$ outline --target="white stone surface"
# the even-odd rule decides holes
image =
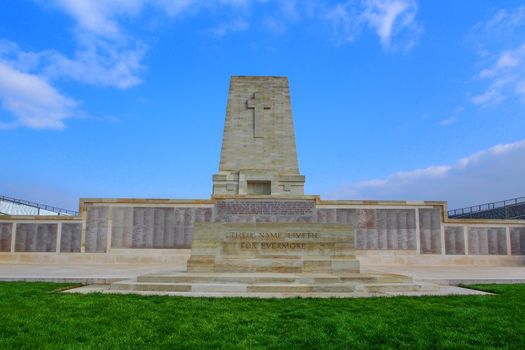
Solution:
[[[224,195],[265,194],[272,195],[304,195],[304,177],[299,174],[288,81],[287,77],[253,76],[235,76],[231,77],[220,162],[218,174],[213,176],[213,195]],[[267,183],[270,188],[270,193],[265,192]],[[250,189],[255,193],[249,193]]]

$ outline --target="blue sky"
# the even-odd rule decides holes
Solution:
[[[448,200],[451,208],[525,195],[525,5],[523,1],[446,0],[278,1],[233,0],[213,1],[171,0],[19,0],[0,3],[0,143],[2,167],[0,174],[0,194],[76,209],[79,197],[208,198],[211,193],[211,175],[217,171],[229,80],[231,75],[282,75],[289,76],[300,169],[306,177],[306,192],[328,198],[361,199]]]

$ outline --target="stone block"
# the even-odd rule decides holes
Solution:
[[[328,272],[334,268],[340,271],[354,272],[358,270],[358,263],[355,257],[355,244],[353,231],[351,225],[333,224],[317,224],[307,223],[303,224],[279,223],[195,223],[191,257],[188,262],[188,271],[215,272],[304,272]],[[336,264],[331,263],[335,258]]]

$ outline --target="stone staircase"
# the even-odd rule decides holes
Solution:
[[[150,274],[142,275],[132,280],[127,280],[111,283],[110,290],[117,292],[154,292],[185,296],[236,297],[234,296],[251,297],[342,297],[388,295],[411,292],[434,292],[439,290],[440,286],[430,283],[414,282],[410,277],[392,274],[371,274],[351,273],[333,274],[309,273],[219,273],[178,272],[161,274]]]

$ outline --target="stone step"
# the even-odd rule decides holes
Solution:
[[[151,274],[139,276],[137,282],[143,282],[180,283],[242,283],[246,284],[263,283],[291,283],[314,284],[327,284],[351,282],[356,283],[409,283],[413,281],[410,277],[399,275],[390,275],[358,274],[358,273],[339,275],[327,274],[298,274],[276,273],[175,273],[171,274]]]
[[[273,284],[255,284],[246,286],[249,293],[350,293],[354,292],[358,284],[350,283],[340,283],[336,284]]]
[[[118,281],[112,284],[110,288],[115,291],[160,292],[196,294],[200,295],[204,293],[223,293],[227,295],[242,295],[249,296],[267,294],[298,295],[330,294],[361,295],[393,295],[397,293],[405,293],[434,291],[440,288],[432,283],[414,283],[411,277],[394,274],[367,274],[346,272],[337,274],[329,273],[308,273],[246,272],[172,272],[141,275],[135,280]]]
[[[228,275],[220,276],[184,275],[147,275],[143,276],[139,276],[137,280],[139,282],[149,282],[180,283],[237,283],[250,284],[259,282],[266,283],[295,283],[298,279],[295,277],[273,276],[261,276],[259,277],[247,275]]]
[[[194,293],[207,292],[236,293],[325,293],[349,293],[354,292],[357,284],[349,283],[327,284],[321,285],[285,283],[251,284],[243,284],[231,283],[227,284],[221,283],[195,283],[191,284],[185,283],[156,283],[129,281],[122,281],[111,284],[111,290],[148,291],[171,292],[196,292]]]
[[[126,281],[115,282],[111,286],[111,290],[138,291],[177,292],[200,293],[245,293],[248,295],[252,293],[354,293],[383,294],[405,292],[411,292],[434,291],[438,290],[439,286],[429,283],[378,283],[374,284],[348,283],[329,283],[319,284],[297,283],[256,283],[252,284],[238,283],[177,283],[155,282],[140,282],[130,280]]]
[[[378,294],[384,294],[406,292],[416,292],[435,291],[439,290],[439,286],[433,284],[415,283],[364,284],[352,283],[320,284],[277,283],[244,284],[236,283],[158,283],[127,281],[122,281],[111,284],[111,290],[138,291],[177,292],[200,293],[246,293],[247,296],[253,293],[355,293]]]
[[[299,259],[226,259],[216,259],[214,267],[214,272],[267,272],[290,273],[299,273],[303,271],[303,262]]]
[[[259,272],[272,273],[327,273],[336,271],[341,272],[350,272],[359,271],[359,263],[352,254],[343,256],[336,257],[332,260],[320,259],[304,259],[295,256],[274,258],[256,257],[237,257],[223,256],[218,258],[207,256],[197,256],[193,257],[188,260],[188,272],[250,272],[255,273]]]
[[[419,283],[387,283],[365,284],[359,285],[356,289],[357,292],[372,293],[386,293],[409,292],[437,291],[440,287],[437,284],[417,282]]]
[[[228,284],[214,283],[202,283],[198,284],[178,283],[153,283],[130,281],[123,281],[116,283],[112,283],[111,290],[143,291],[175,292],[202,293],[247,293],[247,284],[238,284],[232,283]]]
[[[169,292],[191,292],[192,288],[191,284],[173,283],[163,283],[159,282],[153,283],[149,283],[138,282],[130,280],[116,282],[111,284],[111,290],[141,291],[146,291]]]
[[[412,277],[402,275],[394,274],[362,274],[359,273],[355,274],[344,274],[340,275],[340,279],[342,282],[349,281],[360,280],[364,283],[412,283],[413,281]]]
[[[178,273],[176,274],[151,274],[139,276],[137,280],[140,282],[163,282],[180,283],[184,282],[191,283],[243,283],[247,284],[260,283],[291,283],[304,282],[315,283],[340,282],[339,276],[324,274],[309,275],[278,273],[218,273],[214,274],[210,273]]]

